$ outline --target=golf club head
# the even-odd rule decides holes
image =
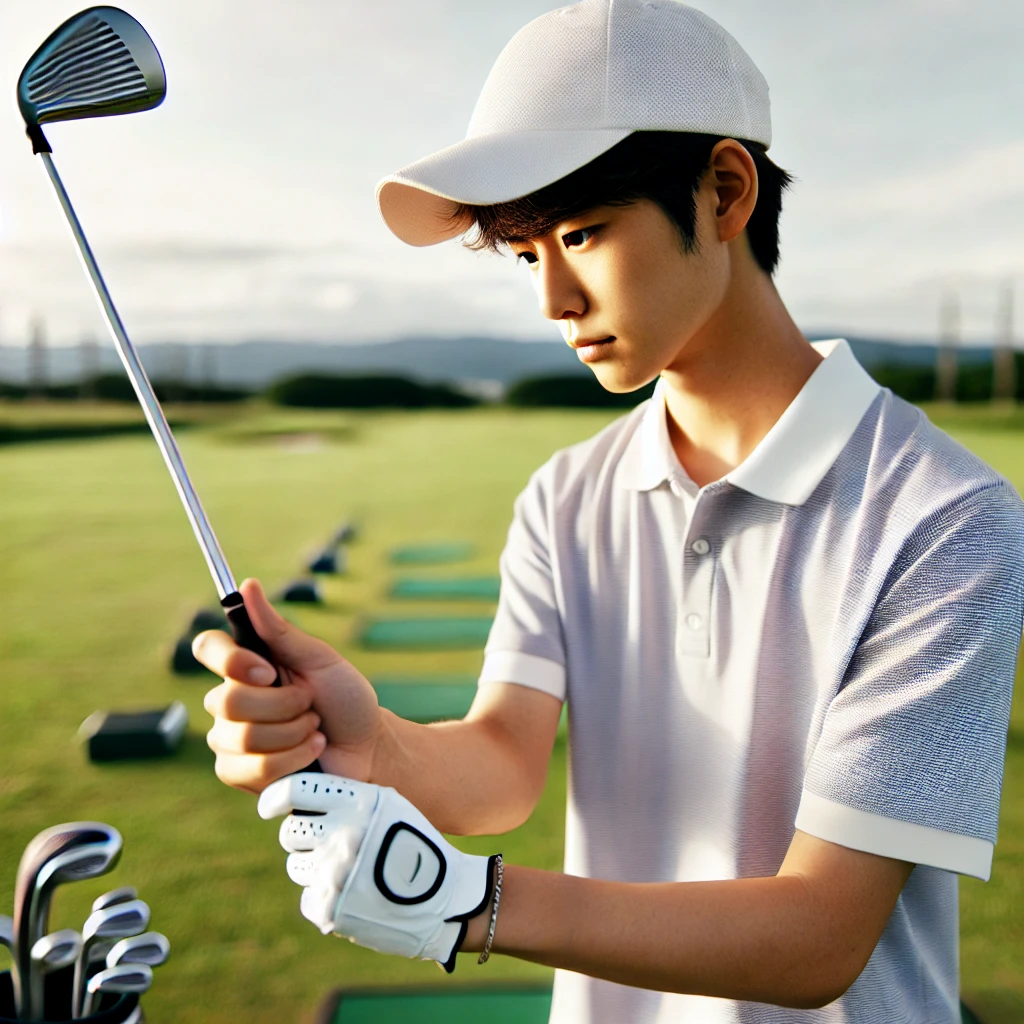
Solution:
[[[95,960],[103,961],[112,947],[119,940],[145,932],[150,920],[150,909],[144,901],[136,900],[118,904],[93,912],[87,919],[82,929],[83,945],[76,961],[73,988],[73,1005],[80,1013],[88,993],[89,971],[91,963]]]
[[[45,913],[53,885],[65,879],[50,869],[51,862],[59,862],[54,868],[76,863],[67,880],[95,877],[110,869],[119,857],[122,840],[116,829],[99,822],[73,822],[52,827],[40,833],[28,843],[20,861],[15,884],[13,946],[14,970],[12,974],[16,999],[21,1015],[27,1016],[25,1003],[30,1000],[27,984],[31,965],[30,953],[32,946],[45,932]],[[96,850],[90,847],[101,847],[105,851],[98,856]]]
[[[14,931],[13,920],[9,915],[0,915],[0,945],[5,946],[9,950],[13,950],[13,935]]]
[[[169,941],[163,934],[154,932],[142,934],[122,939],[113,946],[106,957],[106,967],[110,968],[122,963],[133,964],[145,964],[151,967],[161,966],[167,961],[170,949]]]
[[[33,945],[30,954],[35,965],[44,973],[64,968],[74,964],[82,945],[82,935],[73,929],[63,929],[44,936]]]
[[[150,918],[150,908],[144,901],[137,899],[118,904],[93,912],[86,921],[82,931],[84,943],[87,947],[93,944],[94,940],[112,938],[118,939],[140,934],[148,925]]]
[[[18,106],[29,130],[49,122],[114,115],[150,109],[160,104],[166,93],[166,76],[161,58],[151,38],[135,19],[119,8],[97,5],[74,15],[57,28],[36,51],[25,66],[17,85]]]
[[[138,894],[135,888],[130,886],[126,886],[115,889],[103,894],[95,899],[91,906],[91,911],[95,912],[104,908],[136,899]]]
[[[153,978],[152,968],[144,964],[122,964],[115,967],[105,969],[88,980],[81,1016],[90,1017],[98,1004],[99,996],[104,993],[113,993],[120,994],[129,993],[142,994],[150,988]]]

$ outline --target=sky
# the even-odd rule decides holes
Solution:
[[[509,257],[470,253],[456,242],[416,250],[395,240],[378,217],[373,193],[378,179],[463,137],[479,90],[503,44],[527,21],[560,5],[539,0],[377,0],[119,0],[153,35],[168,71],[168,98],[156,111],[49,126],[55,160],[130,334],[135,342],[302,338],[354,343],[412,335],[475,335],[558,340],[557,328],[539,315],[525,269]],[[997,0],[779,0],[706,0],[696,5],[733,32],[771,85],[775,161],[798,177],[783,212],[780,292],[805,332],[929,340],[937,335],[940,304],[958,302],[965,341],[991,341],[1001,294],[1015,288],[1017,333],[1024,331],[1024,5]],[[103,333],[102,322],[38,157],[33,157],[13,98],[19,72],[36,47],[82,0],[6,0],[0,17],[0,135],[0,344],[24,344],[33,319],[42,316],[50,341],[60,344]]]

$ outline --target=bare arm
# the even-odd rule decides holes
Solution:
[[[199,660],[226,680],[208,693],[204,706],[215,719],[207,741],[217,755],[217,777],[234,787],[257,793],[279,777],[300,770],[318,757],[325,772],[394,787],[421,809],[439,829],[453,834],[491,834],[513,829],[528,817],[542,792],[561,708],[560,702],[546,693],[511,684],[491,684],[481,689],[464,721],[421,725],[404,720],[378,707],[375,692],[367,680],[329,645],[306,634],[278,616],[255,581],[246,581],[241,588],[255,628],[267,642],[290,685],[271,689],[273,674],[266,662],[218,630],[200,634],[193,647]]]
[[[860,974],[877,943],[913,865],[844,848],[797,831],[781,869],[775,877],[690,883],[630,884],[581,878],[510,865],[506,868],[493,949],[520,958],[631,986],[808,1008],[822,1006],[839,997]],[[471,922],[464,950],[482,950],[490,915],[489,908]]]

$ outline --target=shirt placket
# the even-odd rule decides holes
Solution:
[[[716,554],[716,540],[711,533],[710,513],[713,502],[713,484],[699,495],[683,541],[681,558],[682,566],[682,600],[680,604],[676,634],[678,655],[709,659],[712,595]]]

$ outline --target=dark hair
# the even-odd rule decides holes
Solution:
[[[579,169],[525,197],[489,206],[459,205],[452,216],[455,220],[470,215],[476,228],[465,243],[469,248],[497,252],[503,244],[543,236],[563,221],[601,205],[627,205],[643,198],[657,203],[678,228],[685,252],[695,251],[695,198],[710,163],[711,152],[723,137],[695,133],[639,130]],[[738,139],[753,159],[758,177],[758,198],[746,228],[750,248],[760,268],[772,275],[779,261],[779,219],[784,191],[794,179],[771,161],[762,145]]]

